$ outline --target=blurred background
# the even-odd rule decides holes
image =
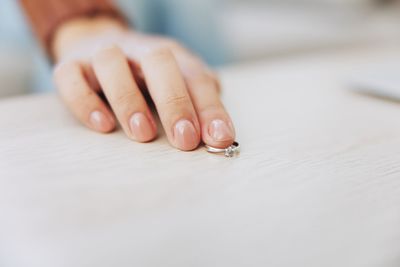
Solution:
[[[338,49],[349,46],[370,45],[385,42],[400,42],[400,1],[396,0],[118,0],[119,4],[138,29],[149,32],[165,34],[176,38],[201,55],[210,64],[217,67],[244,61],[259,60],[267,60],[272,58],[283,57],[316,51]],[[23,15],[20,11],[16,0],[0,0],[2,5],[0,9],[0,97],[54,90],[51,81],[50,68],[30,32]]]

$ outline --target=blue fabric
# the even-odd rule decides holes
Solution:
[[[216,15],[218,1],[214,0],[194,0],[190,1],[180,0],[117,0],[123,11],[134,23],[136,28],[147,32],[163,34],[177,38],[187,46],[202,56],[210,64],[215,65],[223,63],[225,58],[223,52],[220,40],[218,40],[218,34],[216,24]],[[36,91],[52,90],[50,68],[28,29],[24,16],[19,8],[16,0],[1,0],[0,17],[0,37],[3,46],[11,47],[16,55],[25,54],[33,57],[26,60],[27,64],[35,64],[31,71],[35,72],[29,78],[32,89]],[[3,49],[3,51],[10,49]]]
[[[222,40],[219,39],[218,22],[217,22],[220,0],[137,0],[133,1],[127,0],[118,0],[122,8],[127,11],[129,17],[134,18],[135,25],[141,30],[148,32],[159,33],[167,35],[176,38],[199,54],[209,63],[213,65],[222,64],[225,60],[225,56],[222,44]]]

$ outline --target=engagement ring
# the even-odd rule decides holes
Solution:
[[[238,142],[234,142],[233,144],[226,148],[216,148],[206,145],[207,151],[207,152],[212,153],[220,154],[225,153],[223,154],[227,157],[232,157],[239,153],[240,149],[240,146]]]

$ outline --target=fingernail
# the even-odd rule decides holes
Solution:
[[[186,150],[190,150],[194,149],[198,146],[199,140],[198,141],[199,138],[193,123],[188,120],[179,120],[175,125],[174,132],[174,136],[177,146],[181,149]]]
[[[217,119],[218,120],[213,120],[210,124],[209,129],[209,133],[210,135],[214,140],[219,142],[230,141],[234,139],[234,135],[233,131],[225,121]]]
[[[99,111],[93,111],[90,115],[90,122],[93,128],[98,131],[103,132],[107,132],[112,130],[114,126],[113,121],[112,121],[103,113]]]
[[[147,117],[147,116],[142,113],[136,113],[131,117],[130,122],[130,129],[135,139],[140,142],[145,142],[149,141],[154,138],[154,130],[152,125]]]

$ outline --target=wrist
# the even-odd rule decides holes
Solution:
[[[103,35],[110,32],[117,33],[125,31],[127,27],[122,21],[115,18],[110,17],[106,16],[99,16],[95,17],[83,17],[77,18],[67,21],[59,26],[54,35],[50,48],[54,58],[56,61],[72,50],[77,44],[83,40],[94,37]]]

